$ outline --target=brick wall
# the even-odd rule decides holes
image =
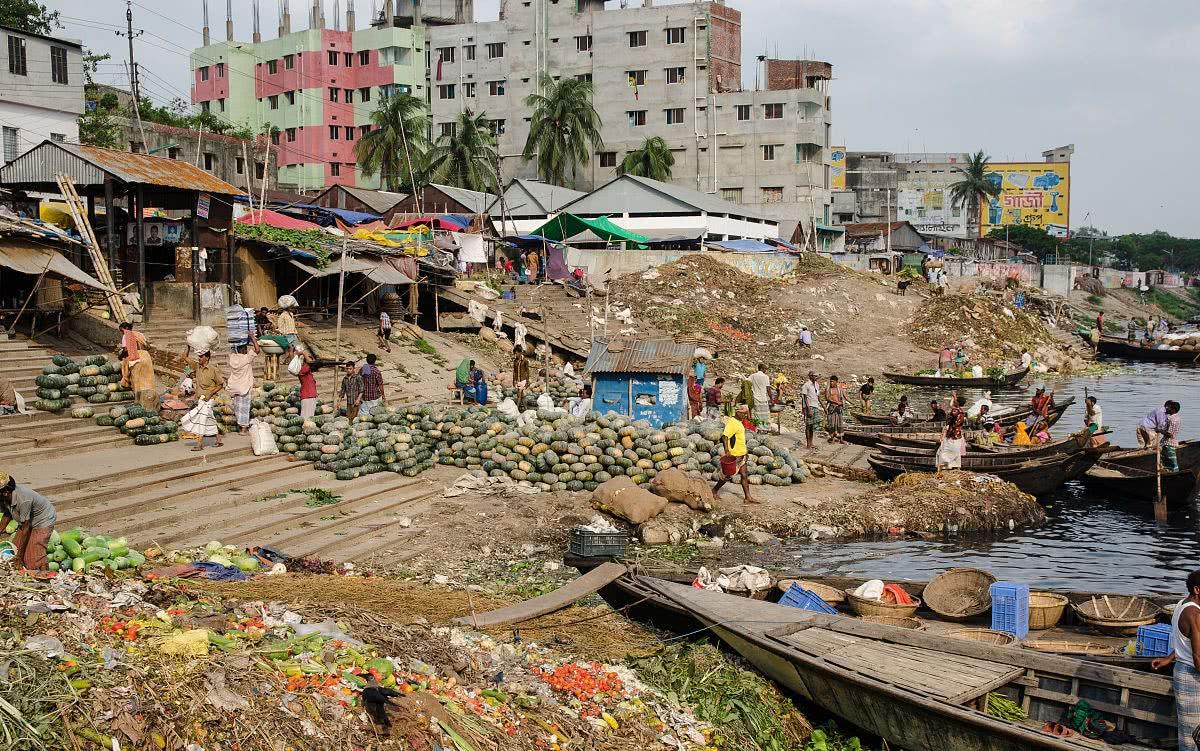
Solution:
[[[709,6],[711,11],[710,40],[710,87],[717,91],[736,91],[741,89],[741,12],[726,5],[714,3]]]
[[[809,88],[809,81],[814,78],[832,79],[832,68],[830,64],[824,62],[809,60],[793,60],[767,59],[766,64],[767,90],[781,90],[805,88]]]

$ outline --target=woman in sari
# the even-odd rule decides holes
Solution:
[[[147,410],[154,410],[158,408],[158,396],[156,379],[153,361],[149,352],[143,349],[138,351],[134,357],[126,358],[123,350],[122,359],[129,363],[129,380],[137,402],[141,406]]]
[[[1024,421],[1018,421],[1015,426],[1015,434],[1012,443],[1013,446],[1028,446],[1033,444],[1027,431],[1027,427]]]
[[[203,450],[206,438],[211,437],[215,439],[214,446],[219,447],[223,445],[214,412],[215,399],[224,387],[224,377],[211,363],[210,352],[198,352],[194,380],[198,399],[195,407],[180,419],[180,429],[197,437],[197,445],[191,450],[198,452]]]
[[[122,322],[119,327],[121,338],[118,348],[118,356],[120,360],[121,367],[122,383],[131,386],[130,377],[130,369],[132,365],[132,360],[136,358],[139,352],[145,349],[147,345],[146,337],[133,329],[133,324],[129,322]]]

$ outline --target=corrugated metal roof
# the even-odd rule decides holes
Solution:
[[[437,189],[460,204],[472,213],[480,214],[486,213],[490,204],[496,199],[496,195],[447,185],[430,183],[430,187]]]
[[[770,219],[743,206],[725,201],[719,197],[674,184],[632,175],[622,175],[588,194],[559,208],[575,214],[620,216],[627,213],[641,215],[660,213],[672,214],[705,212],[714,215],[727,215],[732,217],[777,224],[776,220]]]
[[[503,197],[503,207],[498,197],[490,206],[489,213],[499,216],[503,208],[513,218],[548,216],[566,204],[583,197],[585,193],[564,187],[549,185],[543,182],[518,178],[513,180],[505,190]]]
[[[366,205],[374,211],[383,214],[407,198],[407,194],[378,190],[374,190],[345,185],[335,186],[330,189],[340,188]]]
[[[653,373],[685,375],[694,360],[695,344],[683,344],[670,340],[638,340],[629,342],[596,340],[593,344],[585,368],[586,373]]]
[[[0,182],[8,186],[27,184],[55,185],[57,174],[68,174],[78,187],[103,185],[106,174],[124,183],[212,193],[220,195],[237,195],[240,191],[235,187],[186,161],[95,147],[45,141],[0,169]]]

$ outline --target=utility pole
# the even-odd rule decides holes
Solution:
[[[139,101],[140,95],[139,78],[137,64],[134,57],[134,47],[133,42],[134,38],[143,34],[143,30],[138,30],[135,35],[132,24],[132,4],[131,0],[126,0],[127,6],[126,13],[127,25],[127,29],[125,33],[117,31],[116,35],[126,37],[128,41],[128,58],[130,69],[131,91],[132,96],[135,102]]]

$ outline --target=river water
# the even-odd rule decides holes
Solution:
[[[1068,483],[1055,496],[1044,499],[1049,518],[1042,527],[994,537],[967,536],[933,541],[912,540],[843,542],[792,540],[772,554],[773,562],[814,574],[924,580],[949,567],[970,566],[989,570],[999,578],[1027,582],[1042,587],[1127,593],[1179,593],[1188,572],[1200,568],[1200,514],[1195,499],[1172,512],[1167,524],[1155,523],[1150,504],[1132,504],[1089,493],[1081,483]],[[1077,401],[1064,415],[1054,432],[1058,438],[1082,426],[1084,387],[1099,398],[1105,424],[1115,431],[1108,439],[1123,447],[1136,447],[1135,426],[1150,410],[1173,398],[1183,405],[1183,438],[1200,437],[1200,368],[1164,363],[1130,363],[1119,372],[1096,378],[1078,378],[1051,384],[1061,397],[1074,393]],[[997,393],[997,400],[1016,401],[1017,391]],[[917,400],[918,409],[929,402]]]

